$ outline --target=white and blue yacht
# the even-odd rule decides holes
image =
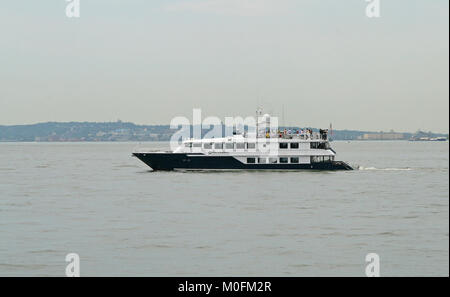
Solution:
[[[269,129],[262,131],[260,131],[251,137],[246,133],[234,133],[230,137],[195,139],[189,139],[183,140],[180,146],[173,151],[142,151],[134,152],[133,155],[155,170],[353,170],[351,166],[344,162],[335,160],[336,152],[331,148],[327,129],[314,132],[309,129],[290,131],[274,131]],[[270,115],[264,115],[263,118],[268,119]]]

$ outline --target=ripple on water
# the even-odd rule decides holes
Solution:
[[[0,166],[0,171],[14,171],[17,169],[13,168],[1,168]]]
[[[20,270],[25,269],[29,270],[42,269],[49,267],[49,265],[41,264],[21,264],[13,263],[15,264],[9,263],[0,263],[0,268],[10,269],[14,270],[15,269]]]
[[[41,250],[37,250],[29,251],[30,254],[56,254],[61,253],[61,251],[50,249],[45,249]]]

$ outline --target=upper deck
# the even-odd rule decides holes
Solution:
[[[321,130],[319,133],[310,131],[299,133],[294,133],[286,131],[286,133],[271,133],[267,132],[262,138],[260,133],[257,138],[255,134],[252,135],[240,134],[219,138],[187,139],[183,141],[181,145],[175,152],[180,153],[205,153],[210,154],[215,153],[221,154],[225,153],[242,154],[254,153],[257,152],[266,154],[275,152],[280,155],[287,154],[333,155],[336,153],[330,148],[326,130]]]

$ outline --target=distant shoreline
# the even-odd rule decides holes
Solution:
[[[26,125],[16,125],[0,126],[0,142],[158,142],[169,141],[174,133],[180,129],[170,129],[170,125],[139,125],[129,122],[124,122],[118,121],[116,122],[51,122]],[[414,133],[410,132],[397,132],[393,131],[385,132],[362,131],[356,130],[333,130],[330,138],[337,141],[342,140],[352,141],[356,140],[369,141],[390,141],[394,140],[403,141],[409,140],[413,138],[428,137],[432,138],[439,137],[446,137],[448,140],[448,134],[418,131]],[[281,130],[286,129],[296,130],[308,127],[280,127]],[[204,136],[209,130],[204,129],[201,136]]]
[[[28,143],[32,144],[33,143],[62,143],[60,144],[67,143],[159,143],[170,143],[170,140],[159,140],[137,141],[130,140],[116,141],[112,140],[98,141],[85,140],[85,141],[80,140],[68,141],[1,141],[0,139],[0,144]],[[436,142],[447,143],[449,142],[448,138],[446,141],[412,141],[407,139],[395,140],[365,140],[361,139],[347,140],[330,140],[333,142],[404,142],[419,143]]]

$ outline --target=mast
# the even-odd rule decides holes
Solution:
[[[330,123],[329,130],[330,128],[329,135],[332,137],[329,137],[331,141],[333,140],[332,136],[333,138],[333,130],[332,123]]]
[[[258,109],[257,107],[256,114],[256,140],[257,142],[258,134],[258,128],[259,130],[258,123],[259,122],[258,115]]]
[[[256,140],[257,140],[259,132],[259,117],[261,113],[261,108],[258,107],[256,110]]]

